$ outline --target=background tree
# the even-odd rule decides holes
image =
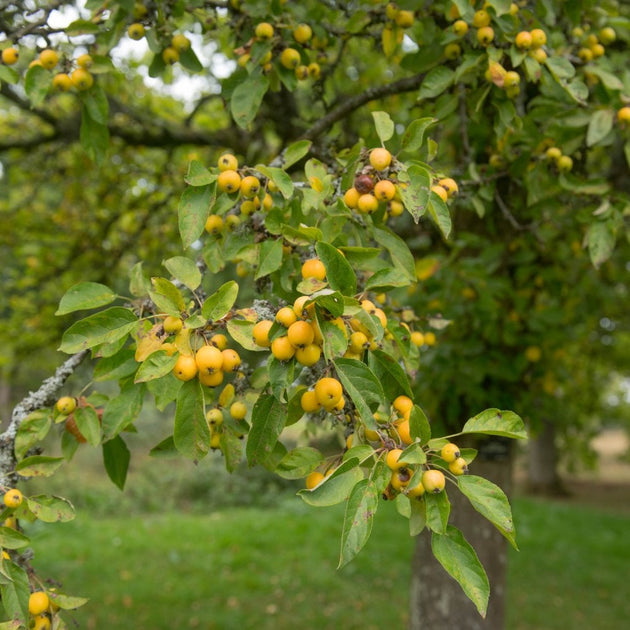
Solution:
[[[520,6],[496,0],[478,8],[467,2],[437,3],[418,11],[413,3],[300,3],[297,7],[280,2],[115,4],[107,8],[91,3],[69,26],[56,27],[57,10],[71,11],[71,5],[11,6],[2,13],[5,51],[17,50],[19,58],[3,52],[0,93],[8,106],[2,143],[4,178],[2,209],[15,227],[2,245],[10,264],[3,269],[11,302],[2,308],[11,334],[4,361],[5,382],[21,382],[13,366],[26,364],[22,357],[58,338],[59,330],[47,326],[61,290],[46,280],[60,277],[65,290],[81,279],[107,283],[124,295],[127,269],[140,259],[150,275],[159,274],[159,262],[177,253],[175,217],[179,205],[180,230],[193,258],[209,203],[193,191],[213,187],[206,170],[228,148],[247,166],[273,160],[299,181],[303,168],[310,187],[300,188],[301,208],[331,209],[334,198],[343,220],[354,215],[337,199],[354,183],[355,167],[368,164],[360,148],[377,146],[383,139],[405,166],[410,187],[399,191],[406,214],[390,204],[388,221],[418,255],[412,293],[400,278],[371,286],[389,292],[387,311],[422,335],[422,362],[414,390],[435,426],[457,432],[463,420],[488,405],[519,410],[536,430],[543,425],[570,438],[591,433],[584,410],[597,403],[591,362],[576,363],[603,313],[614,322],[626,313],[616,307],[625,295],[615,261],[608,262],[628,201],[623,185],[627,80],[621,71],[629,32],[624,8],[611,4],[604,13],[588,2],[559,10],[545,4]],[[206,241],[201,250],[207,268],[227,281],[234,261],[240,274],[254,271],[259,292],[270,287],[259,269],[262,244],[241,252],[243,230]],[[251,225],[261,242],[276,229],[297,250],[318,233],[282,233],[283,213],[272,210],[263,221],[225,203],[211,212]],[[345,243],[345,258],[362,274],[385,270],[378,252]],[[272,279],[275,297],[293,298],[287,274],[298,269],[289,252],[282,252],[283,274]],[[392,331],[406,366],[416,371],[417,352],[402,327]],[[429,191],[435,175],[453,175],[460,196],[447,189]],[[145,84],[146,73],[162,80],[179,99]],[[373,215],[356,217],[357,225],[381,225],[383,206]],[[294,206],[289,221],[294,227],[313,218]],[[610,355],[604,346],[595,353],[605,373]],[[191,185],[180,202],[181,180],[191,157],[187,180]],[[203,70],[203,80],[189,84],[180,77]],[[507,451],[500,475],[508,479],[511,454]],[[63,240],[49,230],[50,220],[64,228]],[[480,452],[501,455],[505,449],[484,445]],[[290,164],[284,151],[290,145],[298,158]],[[391,112],[395,129],[384,114],[369,115],[370,110]],[[99,167],[84,168],[85,151]],[[255,171],[275,182],[277,171]],[[431,592],[419,583],[417,601]],[[60,57],[52,70],[50,53],[53,49]],[[551,483],[555,483],[556,462],[551,460]],[[285,194],[272,193],[282,209]],[[89,51],[91,67],[78,61]],[[189,45],[172,37],[185,32]],[[193,229],[180,217],[193,216]],[[324,242],[337,233],[329,226]],[[137,266],[133,281],[143,284]],[[95,80],[87,87],[85,71]]]

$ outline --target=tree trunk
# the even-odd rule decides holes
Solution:
[[[451,505],[451,517],[449,522],[456,526],[475,550],[488,576],[491,588],[487,616],[483,619],[456,581],[448,575],[431,553],[430,532],[424,531],[418,537],[412,564],[410,630],[432,630],[436,628],[453,626],[460,630],[500,630],[504,628],[505,614],[505,585],[507,558],[507,541],[492,524],[475,511],[466,497],[457,490],[453,489],[448,492]],[[488,479],[510,494],[512,473],[510,445],[499,438],[485,441],[476,446],[480,453],[471,465],[471,472]]]
[[[556,443],[556,430],[554,424],[548,420],[543,420],[541,430],[530,438],[528,446],[528,490],[532,493],[555,496],[566,494],[566,490],[563,486],[557,471],[558,457]]]

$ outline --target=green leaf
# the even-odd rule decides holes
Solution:
[[[181,282],[186,286],[193,291],[199,287],[202,278],[201,273],[195,262],[189,258],[181,256],[176,256],[166,260],[162,263],[171,274],[175,278]]]
[[[597,76],[605,87],[611,90],[623,90],[624,86],[621,80],[613,73],[609,72],[595,64],[589,64],[585,69],[591,74]]]
[[[407,375],[397,360],[396,360],[388,353],[378,349],[369,353],[369,366],[381,384],[386,398],[393,401],[398,395],[402,393],[412,398],[413,394]]]
[[[224,430],[220,438],[220,447],[225,460],[225,464],[227,472],[234,472],[237,468],[241,461],[243,448],[242,432],[238,433],[229,426],[224,425]]]
[[[429,201],[428,208],[429,214],[434,222],[438,227],[445,238],[449,237],[452,225],[449,211],[446,204],[435,192],[431,191]]]
[[[215,321],[224,317],[230,310],[233,306],[238,296],[239,286],[235,281],[229,281],[224,284],[214,293],[205,300],[202,309],[202,315],[208,320]]]
[[[40,65],[34,65],[27,69],[24,79],[24,89],[31,103],[32,107],[38,107],[43,102],[52,83],[52,74]]]
[[[311,490],[303,489],[298,492],[299,496],[309,505],[317,507],[327,507],[343,502],[349,495],[355,485],[364,478],[357,458],[353,458],[342,463],[331,475],[327,477],[318,486]]]
[[[28,506],[31,512],[41,521],[49,523],[56,522],[67,522],[72,521],[75,517],[75,511],[73,505],[66,499],[62,497],[47,495],[28,496],[27,500]]]
[[[185,189],[181,196],[178,208],[178,212],[179,230],[183,247],[187,248],[201,236],[204,230],[205,224],[209,214],[213,188],[210,184],[207,186],[192,186]]]
[[[469,500],[474,509],[496,526],[496,527],[516,550],[515,531],[510,504],[506,496],[500,487],[485,478],[472,475],[464,475],[457,478],[459,489]]]
[[[106,403],[103,413],[103,431],[105,439],[109,439],[116,435],[134,422],[137,418],[143,403],[145,391],[145,387],[129,381],[122,389],[118,395],[112,398]]]
[[[23,628],[28,627],[28,623],[29,613],[28,609],[30,593],[30,585],[28,577],[25,571],[13,562],[5,562],[3,567],[10,580],[6,583],[0,584],[0,596],[5,614],[13,620],[20,623],[19,628]],[[7,547],[2,542],[0,546]]]
[[[141,364],[136,373],[134,381],[136,383],[146,382],[161,378],[171,372],[177,362],[178,356],[176,355],[170,356],[163,351],[158,351],[153,353]]]
[[[54,474],[65,462],[64,457],[54,457],[39,455],[34,455],[23,459],[15,466],[15,470],[23,477],[48,477]]]
[[[394,264],[397,269],[404,274],[409,281],[415,282],[416,278],[414,258],[406,242],[401,238],[389,230],[378,228],[374,228],[374,234],[376,241],[385,247],[389,253]]]
[[[486,614],[490,590],[487,576],[474,550],[456,527],[449,526],[445,534],[434,532],[431,539],[432,551],[437,560],[444,568],[460,585],[467,596],[475,605],[481,616],[485,618]]]
[[[503,411],[492,408],[484,411],[469,419],[464,426],[461,433],[474,433],[490,435],[496,435],[519,439],[527,439],[527,434],[522,419],[517,415],[511,411]]]
[[[353,559],[365,545],[371,533],[374,515],[379,505],[379,494],[375,484],[369,479],[363,479],[354,486],[347,501],[342,532],[340,560],[337,568],[340,569]]]
[[[92,315],[77,322],[68,328],[62,338],[62,342],[59,348],[62,352],[73,354],[103,343],[112,343],[126,336],[138,326],[137,316],[129,309],[118,307],[113,307]]]
[[[0,547],[7,549],[19,549],[28,546],[30,542],[29,538],[21,532],[10,527],[0,526]]]
[[[511,0],[489,0],[488,3],[491,7],[493,7],[498,17],[499,16],[504,15],[510,11],[511,4]]]
[[[426,444],[431,438],[431,431],[430,424],[424,412],[418,405],[414,405],[411,411],[409,420],[410,426],[410,434],[412,438],[419,438],[422,445]]]
[[[377,428],[372,411],[380,405],[385,405],[385,397],[381,383],[373,372],[363,362],[352,359],[339,358],[333,361],[335,369],[344,389],[349,395],[366,427],[374,430]]]
[[[124,489],[127,473],[131,455],[129,450],[123,439],[118,434],[112,439],[104,443],[102,448],[104,464],[106,471],[111,480],[120,490]]]
[[[110,288],[102,284],[90,282],[82,282],[72,286],[64,295],[61,299],[55,315],[63,315],[80,310],[97,308],[108,304],[115,300],[117,296]]]
[[[275,167],[270,167],[260,164],[258,164],[255,168],[269,179],[275,183],[279,191],[285,199],[290,199],[293,194],[294,186],[290,176],[282,169]]]
[[[257,270],[254,279],[257,280],[270,274],[277,270],[282,266],[283,250],[281,239],[267,239],[261,243],[259,253],[259,261]]]
[[[455,72],[448,67],[441,65],[430,70],[424,79],[420,88],[418,99],[425,99],[434,98],[444,92],[453,83]]]
[[[589,226],[587,233],[588,248],[592,264],[596,268],[608,260],[614,250],[615,242],[615,234],[610,223],[606,221],[596,221]]]
[[[297,447],[286,454],[278,464],[274,472],[285,479],[300,479],[305,477],[314,470],[323,462],[323,455],[317,449],[310,447]]]
[[[133,348],[124,347],[116,353],[110,356],[99,359],[94,369],[93,375],[93,379],[100,382],[108,380],[117,380],[132,375],[138,368],[138,364],[135,359],[135,353]]]
[[[372,115],[374,122],[377,135],[383,144],[389,140],[394,135],[395,127],[394,123],[389,114],[384,111],[373,111]]]
[[[0,80],[10,84],[16,84],[20,79],[20,75],[16,71],[16,70],[3,64],[0,64]]]
[[[547,57],[545,64],[557,81],[564,79],[568,79],[574,76],[576,71],[572,63],[565,57],[557,55]]]
[[[200,72],[203,70],[203,66],[196,55],[192,47],[187,48],[187,49],[180,51],[179,58],[179,62],[183,67],[192,72]]]
[[[433,531],[439,533],[446,533],[451,506],[446,491],[435,494],[426,492],[423,496],[426,504],[426,525]]]
[[[251,75],[237,86],[233,91],[230,104],[231,113],[238,126],[244,129],[253,121],[260,107],[263,98],[269,87],[269,82],[265,75]]]
[[[587,146],[591,147],[599,142],[607,136],[613,127],[615,116],[615,112],[611,109],[597,110],[591,117],[588,127],[586,138]]]
[[[169,436],[163,440],[155,446],[148,452],[151,457],[178,457],[179,453],[174,444],[173,436]]]
[[[94,88],[81,93],[81,99],[86,110],[92,120],[101,125],[107,125],[109,116],[109,104],[104,90],[99,86],[94,86]]]
[[[252,410],[251,423],[251,428],[249,432],[246,448],[247,459],[250,466],[258,464],[268,468],[275,468],[276,463],[273,459],[274,448],[283,429],[287,418],[286,405],[270,394],[261,393]]]
[[[179,289],[171,282],[164,278],[154,276],[151,280],[153,288],[149,293],[151,299],[160,311],[172,316],[179,317],[186,308],[186,303]]]
[[[399,187],[402,200],[405,207],[413,217],[416,222],[426,213],[431,183],[431,174],[424,168],[413,164],[407,169],[407,174],[409,178],[409,185],[406,187]]]
[[[84,407],[79,407],[73,412],[77,427],[86,440],[91,446],[95,446],[99,444],[101,440],[101,426],[97,412],[92,406],[88,406]]]
[[[348,344],[347,336],[342,332],[338,326],[322,317],[320,312],[316,312],[316,316],[323,338],[323,349],[325,360],[330,362],[335,357],[344,353],[347,348]]]
[[[421,533],[426,528],[426,503],[422,500],[411,498],[410,501],[410,506],[411,512],[409,518],[409,528],[410,536],[415,536]]]
[[[230,336],[245,349],[250,351],[267,352],[269,349],[258,346],[253,339],[253,333],[254,323],[246,320],[232,319],[227,322],[227,330]]]
[[[312,143],[310,140],[300,140],[293,143],[288,146],[284,154],[284,160],[283,168],[287,169],[307,155],[310,150]]]
[[[107,126],[96,121],[90,116],[85,105],[82,110],[80,133],[80,139],[81,145],[88,155],[95,163],[100,164],[104,158],[108,147],[109,139],[109,130]]]
[[[18,460],[22,459],[30,448],[45,438],[52,424],[51,414],[46,410],[41,409],[32,413],[23,420],[19,427],[15,438],[14,447],[15,456]]]
[[[189,162],[187,174],[184,178],[185,182],[191,186],[206,186],[217,180],[218,176],[213,173],[200,162],[194,159]]]
[[[138,262],[129,270],[130,286],[130,291],[133,296],[138,297],[143,297],[147,296],[151,287],[150,281],[144,275],[142,271],[142,262]]]
[[[62,610],[73,610],[85,605],[89,601],[87,598],[74,596],[69,596],[58,591],[48,591],[49,598]]]
[[[320,240],[315,246],[316,252],[326,268],[326,278],[331,288],[345,295],[352,296],[357,292],[357,281],[355,273],[350,264],[337,248]]]
[[[424,141],[424,135],[427,129],[438,121],[436,118],[428,117],[413,120],[408,126],[403,135],[401,143],[401,148],[410,152],[416,152],[421,148]]]
[[[197,378],[183,383],[177,398],[173,438],[176,447],[180,453],[196,462],[204,457],[209,450],[210,432],[204,411],[204,401],[202,387]]]

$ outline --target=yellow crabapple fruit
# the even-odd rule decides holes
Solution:
[[[81,91],[85,91],[91,88],[94,82],[94,79],[91,73],[84,68],[80,67],[72,71],[70,77],[73,85],[77,90]]]
[[[444,475],[441,471],[434,469],[429,469],[424,472],[422,476],[422,484],[427,492],[436,494],[441,492],[444,490],[446,481]]]
[[[445,46],[444,53],[446,60],[455,60],[459,58],[461,54],[461,48],[459,44],[453,42]]]
[[[297,315],[292,307],[287,306],[279,309],[275,317],[276,322],[288,328],[297,321]]]
[[[343,198],[344,203],[351,209],[356,209],[358,206],[358,202],[360,195],[356,188],[351,187],[344,193]]]
[[[220,426],[223,424],[224,420],[223,412],[219,408],[215,408],[210,410],[206,413],[206,417],[208,424],[212,427]]]
[[[311,277],[322,281],[326,278],[326,269],[323,262],[318,258],[313,258],[305,261],[302,266],[301,271],[302,276],[304,279],[311,278]]]
[[[54,89],[59,91],[66,92],[71,89],[73,84],[71,78],[68,74],[64,73],[57,73],[53,78],[52,84]]]
[[[395,197],[396,193],[396,187],[394,183],[388,180],[382,180],[377,182],[374,188],[373,193],[376,198],[381,201],[390,201]]]
[[[543,46],[547,43],[547,37],[545,31],[539,28],[537,28],[530,31],[531,41],[531,48],[537,49]]]
[[[436,341],[436,337],[434,333],[431,331],[424,333],[424,341],[426,345],[431,346],[435,345]]]
[[[449,463],[449,469],[451,473],[457,476],[465,474],[469,470],[465,458],[460,457],[453,461]]]
[[[460,19],[455,22],[452,27],[453,31],[458,37],[462,37],[466,35],[469,29],[468,25],[465,21]]]
[[[280,56],[280,61],[281,65],[288,69],[293,70],[300,64],[301,58],[300,53],[296,49],[288,47],[283,50]]]
[[[50,601],[48,595],[43,591],[36,591],[31,593],[29,597],[28,607],[30,615],[40,615],[48,611],[50,605]]]
[[[295,348],[290,342],[287,336],[283,336],[279,337],[276,337],[271,344],[271,352],[276,359],[280,361],[287,361],[294,357],[295,352]]]
[[[406,419],[396,425],[396,430],[400,439],[403,443],[408,445],[412,444],[414,440],[410,434],[410,425],[409,420]]]
[[[239,401],[235,401],[230,407],[230,414],[233,419],[238,421],[242,420],[246,417],[247,413],[247,407],[244,402]]]
[[[172,65],[178,62],[180,57],[178,50],[171,46],[167,46],[162,52],[162,59],[166,65]]]
[[[417,498],[422,497],[426,491],[423,485],[421,479],[417,484],[412,487],[407,486],[406,494],[408,497]]]
[[[51,70],[58,64],[59,58],[57,52],[51,49],[45,49],[40,52],[39,56],[39,60],[44,68]]]
[[[232,153],[227,153],[220,156],[217,162],[218,169],[222,172],[228,170],[236,171],[238,167],[238,160]]]
[[[92,56],[86,53],[79,56],[76,60],[77,66],[88,69],[93,65],[93,60]]]
[[[418,331],[413,331],[410,335],[410,340],[415,346],[420,347],[425,344],[424,343],[424,336],[422,332]]]
[[[400,492],[406,488],[409,482],[411,476],[409,469],[405,468],[400,469],[392,472],[390,479],[390,484],[394,490]]]
[[[213,372],[199,372],[198,376],[199,380],[204,386],[211,387],[216,387],[222,383],[224,379],[224,372],[221,370]]]
[[[396,15],[394,20],[397,26],[404,28],[408,28],[412,26],[414,22],[414,12],[409,10],[399,10]]]
[[[392,405],[395,410],[402,416],[408,415],[413,407],[413,401],[408,396],[404,395],[400,395],[393,401]]]
[[[448,463],[450,463],[461,457],[460,448],[455,444],[450,442],[445,445],[441,448],[440,454],[441,458]]]
[[[57,412],[63,415],[68,415],[74,411],[76,407],[76,398],[68,396],[63,396],[58,399],[55,405]]]
[[[240,189],[241,182],[241,178],[237,171],[232,169],[226,169],[220,173],[217,179],[217,186],[222,192],[233,193]]]
[[[185,35],[181,33],[173,35],[171,42],[171,46],[179,52],[183,52],[187,50],[191,47],[191,43],[189,38]]]
[[[212,345],[205,345],[198,349],[195,355],[195,359],[197,367],[200,373],[211,374],[222,370],[224,358],[222,351]]]
[[[179,356],[173,369],[173,373],[179,380],[188,381],[192,379],[197,375],[198,369],[194,356],[190,355],[182,355]]]
[[[241,364],[241,358],[235,350],[231,349],[223,349],[221,352],[223,359],[221,369],[224,372],[230,372],[237,371]]]
[[[357,209],[361,212],[365,214],[370,214],[374,212],[378,209],[378,200],[372,193],[361,194],[357,203]]]
[[[262,40],[268,40],[272,38],[274,34],[274,30],[273,26],[269,23],[265,22],[260,22],[255,28],[255,35],[257,39]]]
[[[145,30],[144,26],[140,23],[134,23],[129,26],[127,30],[127,34],[131,39],[135,40],[139,40],[143,38],[145,34]]]
[[[20,490],[16,489],[10,489],[6,491],[3,497],[4,504],[9,508],[16,508],[21,505],[23,500],[23,496]]]
[[[532,34],[527,31],[522,31],[517,34],[515,40],[515,44],[519,49],[524,50],[528,50],[532,45],[533,41]]]
[[[329,409],[333,408],[342,398],[343,390],[341,383],[337,379],[330,377],[326,377],[319,379],[315,385],[315,393],[319,402],[321,403],[324,408]]]
[[[258,346],[267,348],[271,346],[271,342],[269,339],[269,331],[274,323],[269,320],[261,320],[254,325],[252,333],[254,341]]]
[[[630,121],[630,106],[624,106],[617,111],[617,121],[623,125],[627,125]]]
[[[250,175],[243,178],[240,184],[240,191],[242,195],[246,198],[253,198],[260,192],[261,186],[260,182],[258,178]]]
[[[562,155],[557,161],[557,167],[560,172],[571,172],[573,165],[573,161],[570,156]]]
[[[311,27],[307,24],[299,24],[293,31],[293,36],[296,41],[301,44],[304,44],[311,39],[312,35],[312,31]]]
[[[302,347],[297,347],[295,355],[296,360],[303,366],[310,367],[316,364],[319,360],[321,356],[321,349],[319,345],[313,343]]]
[[[1,58],[3,63],[6,65],[12,65],[17,62],[19,57],[19,53],[17,49],[13,47],[9,47],[2,50]]]
[[[228,340],[224,334],[218,333],[213,335],[210,339],[210,344],[214,346],[223,351],[227,348]]]
[[[167,316],[164,320],[163,325],[165,333],[170,334],[175,334],[181,331],[183,327],[183,322],[179,317],[171,316]]]
[[[387,452],[385,462],[388,467],[393,471],[399,470],[401,468],[405,467],[405,463],[398,461],[403,451],[397,448],[393,448]]]
[[[477,40],[481,46],[486,47],[490,45],[494,39],[494,30],[489,26],[485,26],[477,30]]]
[[[301,406],[304,412],[309,413],[314,413],[320,410],[322,406],[318,399],[314,390],[306,390],[302,395],[300,401]]]
[[[372,149],[369,155],[369,159],[370,163],[374,169],[378,171],[382,171],[386,169],[390,166],[392,159],[391,153],[387,149],[383,148],[376,148]]]
[[[303,320],[297,320],[288,327],[287,335],[291,344],[297,348],[303,348],[312,344],[314,340],[314,331],[311,325],[307,322]]]
[[[491,18],[490,13],[482,9],[477,11],[473,14],[472,24],[475,28],[480,29],[478,28],[486,27],[490,24]]]
[[[448,200],[448,195],[446,190],[441,186],[437,184],[431,186],[431,192],[433,192],[445,202]]]

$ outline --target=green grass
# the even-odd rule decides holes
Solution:
[[[361,630],[406,627],[408,618],[408,592],[413,541],[407,536],[406,523],[389,504],[383,504],[376,517],[371,540],[355,561],[340,571],[336,571],[343,508],[315,510],[292,498],[281,500],[274,509],[232,508],[204,515],[175,513],[94,518],[81,511],[74,523],[32,527],[36,552],[35,565],[41,574],[58,577],[67,592],[91,598],[89,605],[72,615],[82,628],[158,629],[167,628],[267,629],[302,628]],[[550,630],[582,627],[597,630],[617,626],[630,612],[624,585],[630,560],[630,516],[544,501],[518,499],[514,506],[521,552],[511,554],[508,587],[508,630]]]

